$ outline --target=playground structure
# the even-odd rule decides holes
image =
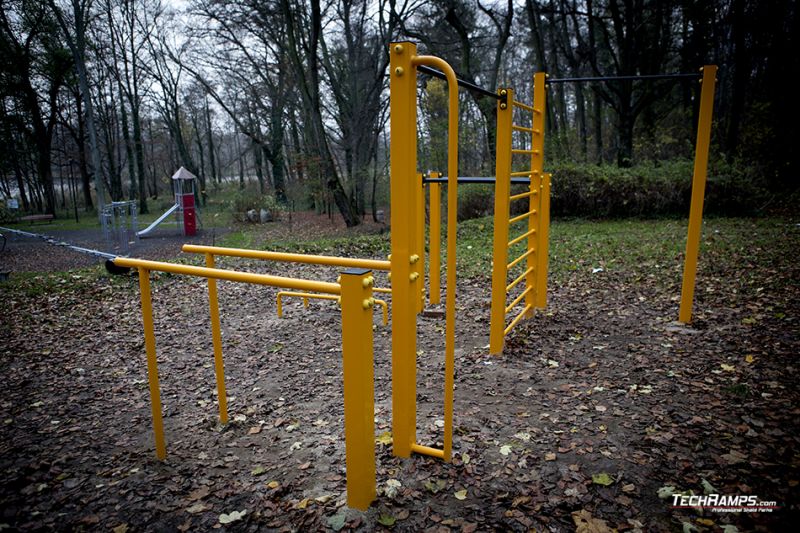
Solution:
[[[498,123],[496,177],[486,178],[496,186],[492,321],[492,338],[501,340],[521,320],[546,303],[547,250],[550,176],[543,172],[544,128],[544,73],[535,76],[533,106],[516,101],[512,89],[490,92],[458,79],[450,66],[441,58],[417,55],[416,44],[404,42],[390,45],[391,211],[391,254],[388,261],[186,245],[182,251],[205,255],[205,267],[116,257],[113,264],[138,270],[156,452],[160,460],[166,456],[161,409],[149,272],[158,271],[207,278],[220,422],[228,421],[217,285],[217,280],[257,284],[298,291],[281,295],[336,300],[341,304],[347,499],[349,506],[365,510],[376,496],[372,311],[376,302],[373,292],[390,292],[392,297],[392,436],[394,456],[404,457],[417,453],[450,461],[452,453],[456,313],[456,274],[457,184],[477,179],[458,177],[458,85],[497,98]],[[417,314],[423,309],[425,276],[424,187],[429,184],[431,201],[430,250],[430,302],[440,302],[440,183],[447,184],[446,268],[444,382],[444,429],[441,448],[420,445],[416,437]],[[434,174],[425,181],[417,168],[417,75],[420,71],[448,80],[448,173],[446,179]],[[687,299],[690,319],[708,151],[709,129],[715,67],[707,67],[702,77],[712,76],[703,89],[685,273],[683,298]],[[335,283],[217,269],[216,256],[234,257],[347,268]],[[374,289],[373,271],[387,271],[392,289]],[[509,219],[509,202],[528,198],[527,212]],[[529,147],[512,148],[512,131],[532,135]],[[531,113],[531,127],[512,123],[514,108]],[[530,169],[516,172],[511,169],[514,155],[530,156]],[[524,233],[508,241],[509,224],[528,220],[528,228]],[[507,264],[509,248],[524,241],[526,252]],[[524,272],[507,285],[509,271],[524,260]],[[524,300],[524,306],[506,327],[506,315]],[[512,182],[529,186],[526,192],[511,195]],[[507,307],[508,293],[519,284],[521,292]]]
[[[101,221],[104,238],[106,242],[111,248],[120,253],[125,254],[129,252],[130,245],[135,243],[139,236],[137,232],[138,226],[137,214],[138,212],[138,204],[134,201],[120,201],[106,204],[102,207],[101,216]]]
[[[151,234],[157,227],[174,213],[176,216],[177,222],[184,236],[195,236],[197,231],[198,216],[195,201],[195,190],[196,176],[181,166],[171,178],[173,185],[173,190],[175,201],[173,205],[158,218],[146,228],[136,233],[137,237],[145,237]]]

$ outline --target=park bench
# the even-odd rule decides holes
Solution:
[[[31,215],[20,217],[20,222],[32,222],[30,223],[39,222],[46,222],[50,223],[54,217],[52,214],[41,214],[39,215]]]

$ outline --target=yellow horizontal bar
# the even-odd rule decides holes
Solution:
[[[505,308],[505,315],[518,304],[535,286],[528,286],[514,301]]]
[[[392,289],[388,288],[373,288],[373,292],[384,293],[391,293],[392,291]]]
[[[507,265],[507,269],[510,269],[519,262],[535,252],[535,248],[532,248],[523,254]]]
[[[338,296],[326,294],[318,294],[302,292],[280,291],[279,290],[278,295],[279,296],[298,297],[314,299],[327,300],[332,300],[337,301],[341,298]]]
[[[531,175],[531,171],[529,170],[527,171],[511,172],[510,175],[513,176],[529,176]]]
[[[512,124],[512,130],[513,130],[532,133],[534,128],[515,125]]]
[[[511,150],[512,154],[533,154],[534,152],[533,150],[513,149]]]
[[[533,211],[530,211],[512,218],[509,220],[509,224],[512,224],[518,221],[525,219],[525,218],[535,214],[538,212],[535,210],[531,210]]]
[[[440,459],[444,459],[444,452],[443,450],[421,445],[412,442],[411,447],[411,451],[420,454],[435,457]]]
[[[504,330],[504,335],[507,335],[510,330],[524,317],[527,312],[531,310],[533,306],[529,304],[520,312]]]
[[[254,250],[186,244],[181,248],[184,253],[199,253],[235,257],[267,260],[343,267],[364,268],[375,270],[390,271],[391,267],[390,261],[364,259],[330,256],[325,256]]]
[[[536,233],[536,229],[534,228],[519,236],[509,241],[508,246],[510,247],[528,237]]]
[[[512,104],[517,107],[528,110],[529,111],[533,113],[535,109],[531,106],[517,101],[513,101]]]
[[[339,284],[262,274],[258,274],[211,268],[137,259],[120,257],[116,257],[113,261],[116,266],[132,268],[143,268],[149,271],[156,271],[214,279],[271,286],[299,290],[310,291],[331,294],[341,294],[341,288]]]
[[[526,276],[534,271],[534,267],[530,267],[518,277],[510,284],[506,287],[506,291],[507,293],[513,289],[516,285],[526,278]]]
[[[526,192],[510,196],[510,200],[512,201],[538,194],[537,193],[537,191],[528,191]]]

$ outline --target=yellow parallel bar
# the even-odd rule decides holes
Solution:
[[[531,175],[531,171],[519,171],[517,172],[512,172],[509,174],[513,177],[517,177],[522,176],[522,177]]]
[[[376,497],[376,472],[374,426],[374,363],[371,294],[374,281],[368,269],[349,269],[341,274],[342,339],[346,473],[347,500],[348,506],[365,511]]]
[[[444,430],[443,459],[447,462],[451,460],[453,423],[454,367],[456,308],[455,310],[456,290],[456,259],[458,160],[458,126],[459,122],[458,101],[458,81],[455,73],[448,63],[438,57],[428,56],[418,56],[412,59],[413,66],[424,65],[435,68],[445,73],[448,84],[448,186],[447,231],[446,302],[445,351]]]
[[[405,42],[390,44],[390,129],[391,135],[390,152],[391,242],[392,324],[392,420],[393,454],[400,457],[410,457],[411,446],[416,440],[416,342],[417,330],[415,304],[412,294],[410,277],[412,270],[409,259],[413,252],[415,214],[414,185],[417,168],[416,97],[416,71],[411,61],[417,52],[416,44]]]
[[[186,244],[181,248],[184,253],[209,253],[219,256],[224,256],[299,263],[356,268],[365,268],[384,271],[389,271],[391,266],[389,261],[329,256],[325,256],[254,250]]]
[[[425,200],[424,184],[422,178],[422,174],[418,172],[415,190],[415,200],[418,219],[416,224],[415,253],[417,260],[414,266],[414,270],[419,276],[416,283],[418,298],[416,309],[417,313],[421,313],[424,309],[425,299],[424,295],[425,289],[425,260]]]
[[[520,108],[525,109],[533,113],[535,109],[531,106],[517,101],[513,101],[513,105]]]
[[[520,149],[513,149],[511,150],[512,154],[532,154],[533,152],[533,150]]]
[[[511,124],[512,130],[531,133],[533,132],[533,128],[516,125]]]
[[[506,300],[506,292],[505,288],[508,274],[506,266],[508,258],[508,248],[505,243],[508,239],[509,229],[509,223],[508,219],[510,200],[511,150],[511,141],[512,135],[511,124],[513,111],[511,107],[499,101],[497,107],[496,162],[493,250],[492,277],[492,294],[490,316],[490,339],[489,348],[490,354],[498,354],[502,352],[504,340],[503,329],[505,322],[505,314],[503,310]],[[509,89],[500,89],[506,92],[507,101],[513,100],[513,91]]]
[[[248,283],[300,290],[332,294],[340,294],[340,288],[339,284],[261,274],[257,274],[203,267],[145,260],[121,257],[117,257],[112,261],[118,266],[133,268],[144,268],[150,271],[158,271],[213,279]]]
[[[528,274],[530,274],[532,270],[529,268],[519,276],[506,287],[506,292],[510,291],[518,284],[523,280],[525,279]]]
[[[217,284],[215,279],[208,278],[209,307],[212,333],[212,341],[214,352],[215,372],[217,387],[220,418],[220,422],[225,425],[228,421],[227,402],[224,369],[224,364],[222,352],[221,330],[218,301]],[[211,268],[216,268],[213,254],[206,254],[206,267]]]
[[[429,301],[432,305],[440,303],[440,290],[441,258],[440,254],[441,226],[441,190],[439,183],[429,183],[430,211],[429,240],[430,249],[429,250],[429,267],[430,289]],[[431,178],[436,178],[440,177],[440,173],[431,172]]]
[[[512,321],[504,330],[504,335],[507,335],[520,320],[525,317],[526,314],[532,311],[532,306],[526,305],[522,310]]]
[[[526,191],[528,192],[521,193],[514,195],[511,196],[510,199],[512,201],[520,199],[537,195],[537,191]]]
[[[512,303],[505,307],[505,315],[518,304],[521,300],[527,296],[527,294],[535,287],[527,287],[524,291],[513,300]]]
[[[383,293],[387,293],[391,294],[392,290],[389,288],[375,288],[374,287],[373,292]]]
[[[282,297],[299,297],[304,299],[304,305],[307,305],[307,300],[312,299],[334,301],[340,302],[341,297],[333,295],[317,294],[302,292],[280,291],[276,295],[276,300],[278,312],[278,317],[282,317]],[[384,300],[373,298],[374,304],[382,307],[382,320],[384,326],[388,325],[388,303]]]
[[[441,459],[444,459],[444,450],[434,448],[413,443],[411,446],[411,451],[420,454],[430,456]]]
[[[508,242],[508,247],[510,247],[528,237],[536,233],[536,229],[534,228]]]
[[[551,174],[545,173],[544,175],[540,205],[540,232],[538,235],[538,248],[541,252],[537,254],[536,295],[536,307],[541,308],[545,308],[547,304],[547,284],[548,270],[549,248],[550,203]]]
[[[528,269],[533,269],[526,279],[526,287],[533,288],[527,293],[526,305],[529,309],[527,316],[532,316],[532,310],[535,306],[538,298],[537,283],[539,256],[545,253],[543,248],[537,244],[537,235],[541,240],[541,236],[542,198],[542,186],[544,158],[544,134],[532,136],[532,151],[530,165],[532,172],[530,183],[530,190],[538,193],[529,197],[529,211],[537,211],[540,216],[528,218],[529,236],[527,243],[528,250],[538,249],[540,253],[528,255],[526,264]],[[545,132],[545,113],[536,113],[536,109],[546,109],[546,76],[544,72],[534,73],[533,88],[533,109],[532,127],[534,131]]]
[[[706,181],[716,79],[717,65],[707,65],[703,67],[703,72],[695,156],[690,209],[679,316],[679,322],[687,323],[691,321],[697,265],[702,225],[702,215]]]
[[[163,460],[166,456],[161,403],[154,329],[149,271],[145,268],[138,267],[143,325],[147,360],[148,377],[151,400],[151,407],[156,454],[158,459]]]
[[[535,253],[535,249],[530,249],[517,258],[507,265],[507,268],[510,269],[518,263],[532,254]]]
[[[519,221],[531,216],[537,214],[537,210],[534,210],[530,211],[512,218],[509,221],[510,224],[512,224]]]

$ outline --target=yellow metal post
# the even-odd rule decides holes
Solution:
[[[138,268],[141,299],[143,326],[147,361],[148,375],[155,445],[157,458],[161,460],[165,459],[166,453],[161,406],[155,338],[154,329],[149,271],[145,268]]]
[[[418,294],[412,290],[416,285],[411,260],[414,250],[414,223],[416,219],[414,195],[414,186],[417,166],[416,105],[416,70],[411,61],[417,52],[416,44],[406,42],[390,44],[390,129],[391,133],[390,156],[391,234],[392,331],[392,416],[393,452],[396,456],[410,457],[411,445],[416,441],[416,302]]]
[[[506,291],[508,252],[510,186],[512,133],[513,99],[513,91],[509,89],[502,89],[501,94],[506,93],[506,102],[497,102],[496,171],[494,217],[491,318],[490,323],[490,354],[498,354],[502,352],[504,341]]]
[[[692,310],[701,232],[703,206],[707,172],[717,68],[717,65],[705,65],[703,71],[700,104],[690,210],[679,316],[679,322],[690,323],[692,316]]]
[[[536,306],[540,308],[545,308],[547,304],[547,288],[549,243],[550,203],[551,173],[544,173],[540,192],[539,215],[540,219],[538,239],[538,250],[536,254],[537,260],[537,273]]]
[[[221,424],[226,424],[228,421],[227,402],[224,369],[224,363],[222,353],[221,328],[220,322],[218,301],[217,284],[216,280],[209,278],[208,282],[209,304],[213,347],[214,351],[215,371],[217,385],[220,419]],[[206,267],[211,268],[215,268],[215,262],[213,254],[206,252]]]
[[[527,240],[527,251],[531,252],[527,258],[527,268],[530,273],[526,277],[526,287],[534,287],[526,296],[525,302],[529,309],[525,316],[531,317],[538,298],[537,283],[537,269],[538,257],[542,251],[536,249],[537,241],[542,213],[541,204],[541,192],[544,179],[543,173],[544,151],[544,133],[546,106],[546,91],[545,82],[546,76],[544,72],[534,73],[532,132],[531,175],[530,189],[533,194],[529,197],[529,211],[537,210],[538,216],[529,217],[529,231],[536,230]]]
[[[430,212],[429,233],[429,264],[430,294],[429,301],[431,305],[440,304],[441,249],[440,243],[441,239],[441,188],[439,183],[429,183]],[[431,178],[439,178],[441,174],[437,172],[430,172]]]
[[[424,293],[425,291],[425,260],[425,210],[423,175],[417,172],[417,181],[415,189],[415,200],[417,217],[416,226],[415,245],[417,260],[414,266],[414,271],[418,273],[419,277],[417,281],[418,289],[418,297],[417,313],[421,313],[424,309],[425,297]]]
[[[374,369],[372,320],[373,310],[372,288],[374,281],[368,269],[348,269],[341,274],[342,344],[343,364],[347,503],[351,507],[365,511],[376,496],[375,438],[374,431]]]

